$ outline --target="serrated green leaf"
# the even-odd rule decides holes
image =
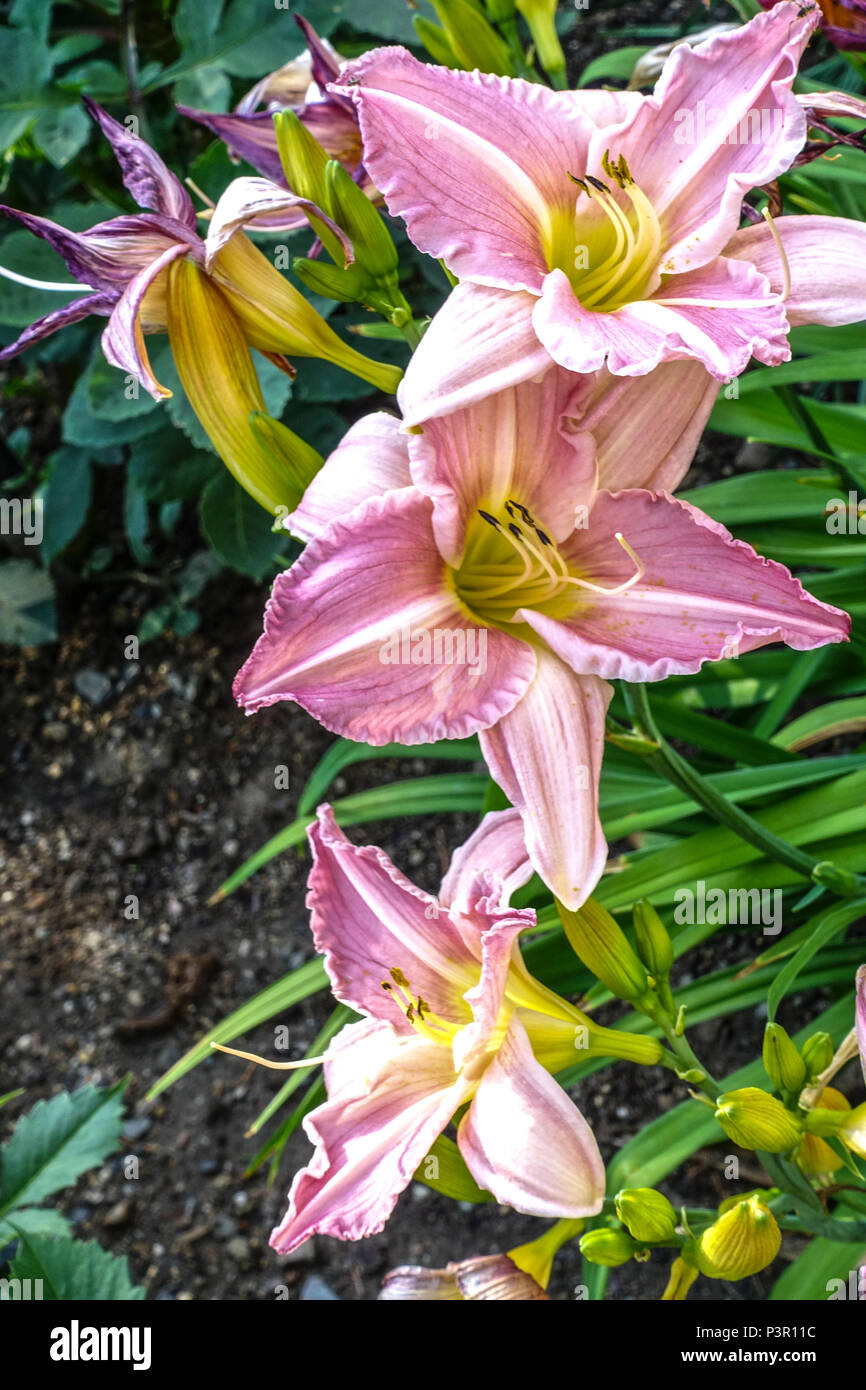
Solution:
[[[39,553],[43,564],[47,566],[75,537],[85,522],[90,505],[92,486],[90,457],[87,452],[72,446],[63,446],[49,458],[50,471],[43,495],[43,538]]]
[[[42,1298],[46,1301],[137,1301],[145,1298],[145,1287],[131,1283],[127,1258],[118,1256],[101,1248],[95,1241],[84,1242],[73,1239],[29,1235],[23,1236],[19,1250],[10,1266],[10,1278],[42,1280]],[[6,1291],[0,1291],[0,1298],[6,1298]]]
[[[11,1222],[0,1218],[0,1249],[23,1235],[65,1236],[71,1233],[70,1221],[64,1215],[49,1208],[15,1208]]]
[[[125,1079],[113,1087],[98,1089],[91,1086],[40,1101],[19,1120],[11,1138],[0,1150],[0,1216],[8,1216],[15,1208],[36,1205],[54,1192],[75,1182],[82,1173],[102,1162],[119,1144],[122,1127],[123,1093],[128,1083]]]
[[[286,534],[272,531],[273,520],[236,482],[226,469],[221,469],[207,484],[202,495],[199,512],[202,529],[208,541],[223,561],[233,568],[259,581],[274,571],[277,559],[285,550]]]

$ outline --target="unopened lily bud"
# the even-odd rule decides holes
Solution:
[[[833,892],[841,896],[852,896],[857,890],[858,885],[857,880],[850,871],[835,864],[831,861],[821,861],[814,866],[811,875],[814,881],[828,888]]]
[[[285,110],[274,115],[273,120],[280,159],[288,186],[294,194],[309,200],[324,212],[328,210],[328,197],[326,183],[326,169],[329,157],[320,143],[293,111]],[[318,218],[307,212],[308,221],[337,266],[343,267],[346,258],[344,250],[330,228]]]
[[[328,161],[325,174],[327,198],[326,207],[339,226],[344,229],[352,242],[356,263],[363,267],[376,282],[393,276],[395,285],[399,261],[394,243],[382,217],[370,200],[339,162],[333,159]]]
[[[677,1215],[671,1203],[662,1193],[650,1188],[622,1189],[614,1198],[616,1214],[635,1240],[643,1242],[658,1242],[669,1241],[675,1233],[677,1222]]]
[[[700,1237],[695,1246],[694,1255],[700,1271],[709,1277],[736,1280],[745,1278],[765,1268],[777,1256],[781,1243],[781,1233],[773,1214],[757,1195],[733,1201],[728,1208]]]
[[[715,1117],[730,1139],[741,1147],[775,1153],[788,1151],[799,1142],[802,1131],[795,1118],[780,1101],[758,1088],[748,1087],[723,1094],[717,1100]]]
[[[634,904],[633,913],[636,946],[638,954],[652,976],[658,979],[666,977],[669,973],[674,960],[674,950],[670,936],[662,920],[652,904],[645,899]]]
[[[311,291],[327,298],[342,302],[356,302],[362,299],[370,281],[360,266],[352,265],[344,269],[327,262],[300,257],[293,260],[293,268],[299,280]]]
[[[590,897],[579,910],[573,911],[558,902],[558,909],[565,933],[571,947],[581,960],[616,997],[633,1001],[648,992],[649,984],[646,971],[618,924],[608,911]]]
[[[535,44],[538,57],[553,85],[559,88],[565,87],[565,58],[555,25],[555,14],[558,0],[515,0],[516,7],[525,18]]]
[[[806,1066],[799,1051],[784,1028],[777,1023],[770,1022],[766,1025],[763,1044],[763,1064],[768,1076],[778,1089],[785,1092],[800,1092],[806,1080]]]
[[[515,0],[485,0],[486,7],[488,15],[492,23],[499,24],[512,18],[515,13]]]
[[[389,1272],[384,1279],[378,1301],[435,1301],[544,1300],[550,1298],[530,1275],[519,1269],[506,1254],[478,1257],[450,1264],[443,1269],[430,1269],[418,1266],[403,1266]]]
[[[444,30],[449,44],[464,67],[503,76],[513,76],[514,68],[506,45],[481,12],[468,0],[431,0],[438,19]]]
[[[802,1048],[801,1053],[806,1068],[807,1076],[810,1080],[818,1076],[829,1066],[834,1054],[834,1045],[832,1037],[827,1032],[816,1032],[807,1039]]]
[[[669,1281],[661,1297],[661,1301],[682,1301],[686,1298],[688,1291],[699,1273],[698,1268],[681,1257],[677,1257],[672,1266]]]
[[[579,1244],[582,1254],[592,1263],[610,1267],[616,1267],[625,1264],[637,1254],[641,1253],[642,1248],[627,1232],[610,1228],[598,1228],[589,1232],[581,1238]]]

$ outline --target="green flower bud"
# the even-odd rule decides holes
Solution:
[[[557,901],[558,909],[565,933],[571,947],[581,960],[616,997],[634,1001],[649,990],[647,973],[615,919],[600,904],[589,898],[578,911],[573,912]]]
[[[781,1233],[773,1214],[756,1194],[734,1201],[718,1219],[702,1233],[694,1248],[695,1259],[700,1271],[709,1277],[736,1280],[745,1278],[765,1268],[777,1256],[781,1243]]]
[[[748,1087],[726,1093],[718,1098],[715,1116],[724,1131],[733,1142],[745,1148],[773,1152],[785,1152],[793,1148],[801,1138],[801,1128],[794,1117],[776,1098],[755,1087]]]
[[[668,975],[674,960],[673,944],[665,926],[655,908],[645,899],[634,904],[633,915],[637,952],[650,974],[659,979]]]
[[[830,861],[821,861],[815,865],[812,871],[813,880],[841,896],[852,896],[857,890],[858,885],[855,877],[850,871],[839,866]]]
[[[781,1091],[799,1093],[806,1081],[806,1066],[799,1051],[784,1028],[777,1023],[770,1022],[766,1025],[763,1044],[763,1065],[773,1084]]]
[[[565,84],[565,58],[555,26],[555,14],[558,0],[516,0],[516,7],[523,15],[527,23],[537,50],[538,57],[553,85],[562,89]]]
[[[291,265],[299,280],[310,290],[325,297],[342,302],[356,302],[362,299],[369,284],[368,278],[360,267],[354,264],[344,269],[327,262],[305,258],[296,258]]]
[[[361,265],[376,282],[392,278],[395,286],[398,267],[398,256],[391,236],[382,217],[371,201],[337,160],[329,160],[324,174],[327,198],[326,209],[352,241],[356,264]]]
[[[637,1254],[641,1252],[641,1247],[624,1231],[606,1227],[592,1230],[584,1235],[579,1242],[581,1253],[592,1263],[615,1268],[626,1263]]]
[[[807,1075],[810,1080],[820,1075],[830,1064],[833,1058],[835,1049],[832,1037],[827,1032],[817,1032],[808,1038],[803,1045],[801,1054],[806,1068]]]
[[[448,43],[464,67],[504,76],[514,76],[514,68],[506,45],[481,12],[468,0],[430,0],[447,37]]]
[[[677,1215],[671,1203],[663,1194],[650,1188],[622,1189],[614,1198],[616,1214],[634,1239],[643,1242],[658,1242],[669,1241],[675,1233],[677,1222]]]

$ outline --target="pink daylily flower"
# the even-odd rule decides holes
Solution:
[[[317,1232],[354,1240],[380,1231],[417,1168],[459,1107],[469,1105],[458,1126],[457,1142],[472,1176],[501,1202],[537,1216],[587,1216],[600,1211],[605,1189],[604,1167],[593,1134],[577,1107],[549,1074],[574,1060],[576,1030],[589,1020],[527,973],[516,939],[535,919],[534,911],[509,909],[508,893],[531,874],[516,812],[491,813],[455,855],[437,900],[411,884],[377,847],[356,847],[343,836],[329,807],[321,807],[309,834],[314,860],[308,895],[312,931],[337,997],[366,1017],[345,1027],[331,1044],[324,1060],[328,1100],[304,1119],[304,1129],[317,1148],[310,1164],[294,1178],[285,1219],[272,1233],[270,1245],[285,1253]]]
[[[380,413],[357,422],[317,475],[286,525],[309,544],[298,562],[277,577],[267,608],[264,633],[234,684],[235,696],[248,712],[293,698],[335,733],[372,744],[426,742],[478,733],[491,774],[523,816],[528,855],[546,884],[572,910],[584,901],[605,865],[606,847],[597,811],[597,790],[612,677],[645,682],[697,671],[704,662],[780,640],[799,650],[846,639],[848,616],[812,598],[782,565],[763,559],[698,510],[658,490],[611,491],[634,439],[627,402],[616,396],[609,416],[585,400],[600,384],[554,368],[538,382],[526,382],[405,434],[396,419]],[[654,445],[670,449],[670,436],[647,429],[643,467],[649,477],[664,470]],[[570,424],[574,414],[597,418],[604,441],[598,455],[592,433]],[[686,466],[676,448],[674,474]]]
[[[858,970],[856,978],[856,1001],[855,1005],[856,1021],[856,1032],[864,1080],[866,1080],[866,965],[862,965]]]
[[[742,373],[752,356],[770,365],[789,358],[788,325],[797,322],[852,322],[866,317],[866,226],[853,220],[792,216],[740,232],[742,199],[750,189],[770,183],[791,166],[806,140],[806,115],[791,89],[800,56],[818,21],[818,10],[808,2],[801,6],[788,2],[702,44],[675,48],[652,95],[609,91],[553,92],[525,81],[425,66],[399,47],[374,50],[344,68],[337,91],[352,95],[359,112],[366,164],[391,213],[402,217],[416,246],[445,262],[461,283],[434,321],[436,336],[420,347],[415,370],[437,400],[436,375],[441,363],[462,386],[463,405],[487,388],[486,376],[497,373],[503,385],[534,377],[545,359],[581,374],[606,366],[613,375],[640,376],[673,359],[696,359],[718,381]],[[842,289],[833,266],[841,260],[851,277]]]

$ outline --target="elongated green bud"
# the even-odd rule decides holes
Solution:
[[[763,1044],[763,1064],[769,1078],[778,1089],[784,1092],[799,1092],[806,1082],[806,1066],[799,1051],[784,1028],[777,1023],[770,1022],[766,1025]]]
[[[288,187],[296,194],[313,202],[322,212],[328,212],[328,194],[326,184],[326,169],[329,158],[325,150],[295,113],[289,109],[274,115],[273,119],[279,154]],[[308,221],[337,266],[344,267],[345,255],[342,247],[333,233],[321,220],[307,213]]]
[[[418,14],[412,16],[412,23],[420,42],[437,64],[450,68],[460,69],[464,66],[457,57],[444,30],[423,16]]]
[[[818,883],[841,896],[852,896],[857,890],[858,885],[855,877],[850,871],[835,864],[831,861],[821,861],[815,865],[812,871],[812,878]]]
[[[565,58],[555,26],[555,15],[557,0],[516,0],[516,7],[523,15],[528,25],[537,50],[538,57],[553,85],[559,88],[565,87]]]
[[[835,1049],[831,1035],[825,1032],[816,1032],[807,1039],[802,1048],[802,1056],[809,1080],[819,1076],[830,1064],[833,1058]]]
[[[514,68],[506,45],[481,12],[466,0],[430,0],[447,37],[448,43],[461,63],[468,69],[475,69],[503,76],[514,76]]]
[[[512,18],[515,13],[515,0],[485,0],[486,7],[489,18],[493,24],[499,24]]]
[[[394,243],[382,217],[366,195],[337,160],[329,160],[326,169],[327,210],[336,222],[348,235],[352,242],[356,263],[362,266],[375,281],[391,277],[396,278],[399,261]]]
[[[572,948],[581,960],[614,995],[622,999],[633,1000],[645,995],[649,988],[647,973],[618,924],[606,909],[590,898],[575,913],[557,901],[557,906],[566,936]]]
[[[310,290],[324,297],[341,302],[357,302],[363,299],[369,284],[369,279],[360,267],[354,264],[344,269],[327,262],[299,257],[292,262],[292,267],[300,281]]]
[[[722,1094],[716,1104],[715,1117],[727,1135],[735,1143],[745,1148],[775,1153],[789,1151],[800,1141],[802,1130],[795,1118],[778,1099],[757,1088],[748,1087]]]
[[[733,1280],[743,1279],[765,1268],[777,1256],[781,1243],[781,1232],[771,1210],[755,1195],[733,1201],[728,1208],[699,1238],[693,1252],[698,1267],[707,1277]]]
[[[585,1234],[580,1240],[579,1244],[582,1254],[592,1263],[615,1268],[626,1263],[641,1251],[641,1247],[626,1231],[609,1228],[597,1228]]]
[[[634,904],[633,913],[636,946],[638,954],[652,976],[658,979],[666,977],[669,973],[674,960],[674,950],[672,942],[664,923],[655,909],[647,900],[642,900]]]
[[[614,1199],[617,1216],[635,1240],[642,1242],[659,1242],[668,1241],[676,1234],[677,1216],[671,1203],[662,1193],[650,1188],[634,1189],[624,1189],[617,1193]]]

